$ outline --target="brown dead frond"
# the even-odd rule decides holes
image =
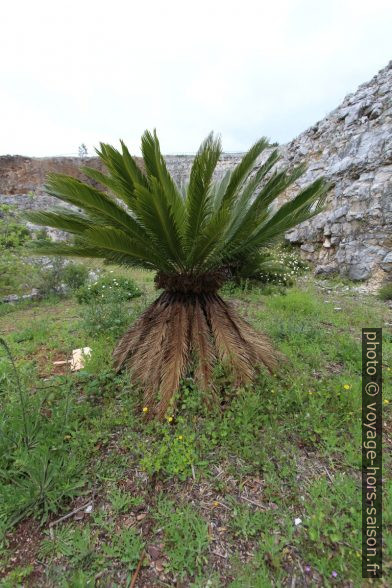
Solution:
[[[238,381],[242,383],[250,382],[255,372],[254,362],[252,360],[252,351],[249,347],[248,342],[244,340],[239,332],[226,304],[216,295],[209,298],[206,306],[207,310],[207,314],[212,330],[218,355],[222,362],[228,366],[232,367],[234,373]]]
[[[136,321],[120,339],[113,353],[114,366],[117,371],[121,370],[130,357],[133,355],[145,338],[146,333],[148,332],[151,326],[151,321],[155,321],[157,319],[164,308],[161,295],[155,302],[146,309]]]
[[[191,326],[191,347],[196,356],[196,363],[195,378],[196,382],[204,394],[206,402],[210,405],[215,399],[215,389],[213,383],[213,368],[216,357],[214,350],[210,328],[208,324],[204,310],[197,297],[194,303],[194,308]]]
[[[284,356],[275,349],[270,339],[264,334],[257,331],[248,323],[234,311],[230,310],[230,312],[234,312],[236,325],[240,332],[243,339],[247,341],[250,347],[252,347],[255,363],[264,365],[270,373],[274,373],[279,361],[285,361]]]
[[[185,371],[187,364],[190,342],[188,328],[189,330],[190,308],[186,302],[176,301],[172,304],[170,322],[165,341],[165,360],[162,369],[162,378],[159,393],[159,402],[156,408],[156,413],[158,418],[163,418],[170,404],[172,398],[179,386],[181,378]]]
[[[147,406],[150,410],[149,414],[152,415],[152,408],[157,398],[160,386],[162,369],[165,361],[167,331],[170,329],[170,324],[172,309],[172,305],[168,304],[159,310],[159,314],[149,321],[148,328],[144,330],[140,344],[133,354],[127,361],[127,366],[134,380],[138,382],[143,386],[144,392],[144,406]]]
[[[116,369],[127,368],[133,380],[141,385],[144,391],[143,405],[148,407],[148,416],[160,419],[164,417],[179,386],[180,381],[191,364],[191,356],[195,358],[195,380],[204,394],[205,400],[209,405],[215,398],[215,390],[213,384],[213,366],[217,357],[225,364],[231,367],[238,383],[245,383],[252,380],[259,365],[264,365],[270,372],[275,368],[280,355],[275,350],[267,337],[255,331],[246,321],[239,317],[235,310],[216,294],[189,294],[164,292],[142,315],[120,340],[113,354]]]

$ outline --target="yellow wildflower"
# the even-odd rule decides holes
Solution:
[[[218,501],[214,501],[213,503],[214,507],[215,507],[219,506],[219,502]]]
[[[145,407],[143,407],[142,411],[144,412],[142,413],[147,413],[149,409],[148,408],[146,405]]]
[[[343,388],[346,390],[348,390],[352,387],[348,384],[344,384]]]
[[[178,439],[181,440],[183,439],[183,436],[182,435],[178,435]]]
[[[169,423],[173,421],[173,417],[172,416],[168,416],[167,419],[167,420]]]
[[[383,400],[384,404],[388,404],[391,402],[387,399],[385,399]]]

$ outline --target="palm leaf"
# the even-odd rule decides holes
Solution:
[[[231,205],[235,200],[238,191],[248,178],[253,169],[255,163],[260,154],[270,145],[268,141],[264,136],[254,144],[244,156],[238,165],[233,169],[227,188],[223,197],[221,205]]]
[[[69,232],[73,234],[83,234],[83,232],[91,226],[91,219],[80,213],[76,213],[64,208],[58,208],[57,210],[44,212],[45,211],[34,211],[28,212],[24,215],[27,220],[37,225],[46,226]]]
[[[186,247],[189,252],[188,259],[189,263],[192,263],[194,249],[198,246],[195,242],[205,225],[206,220],[211,212],[212,197],[211,190],[212,177],[221,153],[221,143],[220,138],[214,138],[212,132],[202,143],[196,155],[191,169],[190,176],[187,192],[186,207],[186,216],[185,239]]]
[[[137,215],[152,240],[163,250],[170,260],[174,260],[179,268],[183,267],[182,247],[181,236],[177,228],[176,222],[172,212],[172,207],[169,205],[162,187],[156,178],[150,177],[150,185],[149,189],[139,185],[134,186],[138,196],[137,203]]]
[[[91,245],[100,249],[117,254],[124,255],[137,261],[137,260],[152,267],[159,265],[165,267],[166,271],[173,271],[173,266],[165,257],[161,252],[157,252],[151,248],[147,249],[139,240],[131,237],[125,232],[118,229],[102,227],[95,227],[89,229],[84,232],[83,237],[87,245]]]
[[[167,169],[165,161],[161,153],[159,141],[155,131],[152,135],[150,132],[146,131],[142,137],[142,151],[148,178],[150,184],[150,188],[156,189],[157,181],[161,187],[160,192],[166,200],[166,207],[170,210],[170,214],[174,221],[176,234],[182,240],[183,236],[185,205],[180,191],[172,177]]]

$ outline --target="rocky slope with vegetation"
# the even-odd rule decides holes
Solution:
[[[371,280],[378,283],[389,278],[392,272],[392,154],[391,122],[392,118],[392,61],[368,82],[360,86],[356,92],[347,96],[340,106],[288,144],[281,147],[282,164],[295,165],[303,161],[308,164],[308,171],[300,180],[302,184],[310,182],[318,176],[325,175],[333,184],[325,212],[287,234],[288,241],[299,246],[303,255],[316,266],[316,274],[339,274],[354,280]],[[53,203],[43,192],[43,184],[48,170],[80,176],[80,165],[100,166],[97,158],[30,158],[18,156],[2,156],[0,160],[0,203],[15,204],[22,208],[47,208]],[[187,178],[192,160],[191,156],[173,155],[167,157],[168,168],[180,183]],[[219,174],[238,162],[239,154],[225,154],[219,165]]]

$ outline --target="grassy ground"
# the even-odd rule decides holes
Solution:
[[[286,294],[230,290],[225,295],[254,326],[268,333],[287,358],[276,378],[262,373],[253,387],[235,391],[222,367],[217,369],[216,379],[222,393],[222,406],[214,411],[205,409],[191,379],[184,380],[176,411],[164,424],[146,423],[138,391],[130,386],[126,376],[116,376],[111,369],[110,354],[117,336],[154,296],[150,274],[133,274],[145,295],[107,310],[86,308],[69,299],[30,304],[0,317],[0,333],[7,341],[18,370],[21,391],[4,349],[0,353],[0,519],[4,533],[0,551],[1,586],[129,587],[137,569],[136,587],[172,586],[254,588],[273,586],[361,586],[360,507],[361,327],[392,324],[391,312],[386,304],[371,297],[360,297],[341,285],[304,279]],[[392,331],[384,328],[384,500],[384,575],[383,586],[389,586],[392,578],[391,415]],[[69,358],[73,348],[91,346],[93,355],[83,371],[72,375],[66,366],[54,363]]]

